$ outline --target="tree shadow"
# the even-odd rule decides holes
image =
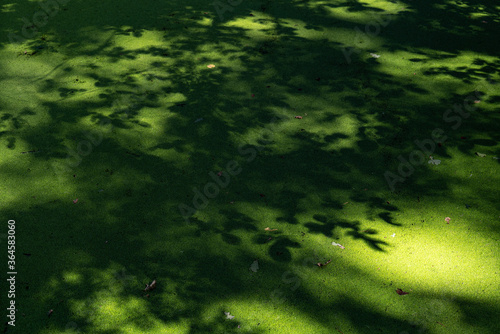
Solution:
[[[377,238],[377,230],[362,228],[360,220],[338,219],[347,200],[367,207],[369,217],[402,228],[393,214],[400,208],[382,197],[379,189],[387,187],[384,172],[398,169],[400,155],[407,157],[415,148],[414,140],[440,125],[442,112],[475,92],[458,93],[452,82],[441,90],[445,97],[432,98],[433,90],[413,79],[384,72],[381,61],[355,53],[349,65],[341,50],[349,46],[328,37],[310,38],[293,22],[300,22],[310,34],[337,27],[353,30],[360,24],[333,16],[328,8],[343,8],[350,13],[383,13],[382,9],[353,1],[319,7],[306,4],[267,2],[238,5],[230,14],[232,24],[218,20],[213,11],[206,15],[206,3],[194,2],[189,9],[183,2],[128,2],[118,14],[100,16],[96,13],[115,13],[115,3],[72,1],[46,33],[24,43],[15,61],[48,63],[49,70],[30,81],[37,95],[37,107],[28,107],[13,95],[0,108],[0,132],[5,153],[17,156],[16,165],[4,167],[2,174],[22,189],[13,193],[2,211],[5,217],[19,217],[19,235],[27,241],[20,241],[19,250],[33,255],[19,258],[19,271],[24,273],[19,296],[33,332],[62,331],[73,322],[84,332],[120,333],[123,325],[146,331],[187,321],[190,332],[264,332],[257,319],[251,328],[237,328],[248,324],[224,318],[223,304],[252,294],[266,303],[274,287],[283,285],[283,275],[297,260],[297,253],[306,248],[284,229],[305,227],[309,233],[335,239],[343,235],[379,252],[387,252],[388,243]],[[466,26],[462,23],[469,11],[442,1],[429,11],[425,4],[415,3],[383,30],[384,49],[394,52],[414,50],[421,56],[407,60],[427,67],[421,73],[428,77],[448,77],[472,84],[498,76],[499,62],[475,57],[469,67],[432,65],[437,59],[453,61],[464,51],[494,56],[499,46],[478,42],[495,40],[496,30],[476,23]],[[355,292],[335,295],[323,288],[330,302],[303,288],[294,291],[284,303],[330,331],[337,328],[332,314],[342,314],[355,332],[417,330],[412,322],[381,311],[358,299]],[[477,146],[494,148],[499,138],[493,117],[480,111],[462,129],[465,136],[482,133],[471,141],[450,140],[435,151],[446,157],[452,149],[470,153]],[[201,189],[232,160],[239,162],[242,172],[190,220],[194,223],[186,225],[178,204],[193,202],[194,187]],[[403,182],[394,196],[406,199],[424,196],[438,198],[448,193],[458,177],[437,178],[426,164]],[[465,321],[472,324],[480,314],[494,315],[498,305],[487,305],[462,298],[455,304],[466,316]],[[265,235],[261,228],[270,224],[255,220],[259,212],[286,231]],[[255,259],[270,270],[267,278],[246,270]],[[492,23],[497,18],[492,1],[480,8]],[[500,95],[488,93],[480,104],[493,109]],[[15,23],[27,10],[18,5],[6,22]],[[140,289],[157,277],[158,289],[148,294]],[[375,274],[352,269],[354,276],[376,280]],[[114,311],[110,322],[107,311],[98,307],[107,299]],[[214,318],[206,318],[205,311],[217,302]],[[485,319],[476,323],[486,333],[492,329]],[[131,275],[127,281],[113,276],[123,270]],[[20,155],[25,146],[42,153]],[[497,194],[491,194],[482,200],[497,204]],[[49,55],[65,56],[55,65]],[[62,169],[54,170],[52,162],[64,164]],[[7,84],[12,79],[6,74],[0,77]],[[52,308],[55,312],[49,319],[45,313]],[[237,25],[238,18],[251,22]],[[320,269],[312,265],[304,271]],[[81,65],[74,59],[87,59]],[[328,266],[319,275],[327,275]]]

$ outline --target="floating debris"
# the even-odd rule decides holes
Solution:
[[[334,246],[337,246],[341,248],[341,249],[345,249],[346,248],[342,245],[338,243],[332,242],[333,247]]]

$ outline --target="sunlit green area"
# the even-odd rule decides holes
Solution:
[[[500,4],[496,1],[401,1],[197,0],[131,1],[34,0],[5,2],[0,6],[0,243],[3,254],[1,291],[5,333],[61,334],[90,333],[341,333],[346,334],[497,333],[500,326],[500,59]],[[15,220],[15,268],[8,268],[9,225],[8,220]],[[11,301],[15,301],[15,323],[7,317]],[[7,297],[13,286],[6,279],[15,274],[15,297]]]

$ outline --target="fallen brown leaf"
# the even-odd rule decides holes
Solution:
[[[316,265],[321,268],[322,268],[327,265],[331,262],[331,260],[330,258],[327,262],[323,263],[317,263]]]

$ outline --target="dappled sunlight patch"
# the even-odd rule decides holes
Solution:
[[[84,320],[88,322],[88,326],[94,331],[119,330],[123,333],[163,333],[167,330],[174,330],[182,332],[182,321],[174,321],[169,323],[165,323],[157,318],[158,317],[148,311],[150,302],[148,299],[137,297],[121,297],[101,291],[90,303],[84,301],[74,304],[72,308],[75,315],[81,314],[86,316]],[[93,311],[90,315],[88,309]]]
[[[38,298],[42,301],[48,304],[50,302],[55,299],[56,291],[60,290],[62,285],[64,284],[61,279],[58,278],[54,276],[52,276],[47,278],[39,292],[37,294],[37,298]]]
[[[76,272],[63,272],[62,275],[62,280],[63,280],[68,284],[75,285],[84,283],[83,282],[83,278],[81,274]]]
[[[67,248],[59,255],[64,263],[73,263],[81,265],[82,267],[86,267],[93,263],[95,260],[95,258],[87,252],[83,250],[76,248],[69,247],[71,248]]]
[[[134,29],[130,27],[129,28],[123,27],[120,29],[125,32],[125,34],[119,35],[115,35],[113,38],[113,45],[128,51],[135,51],[140,53],[141,50],[144,50],[150,47],[154,47],[165,48],[165,41],[164,34],[160,32],[156,31],[151,31],[145,30],[141,31],[141,36],[139,38],[133,35]],[[164,51],[167,52],[168,48]]]
[[[2,91],[2,108],[5,110],[15,111],[16,116],[25,115],[21,118],[25,118],[27,123],[30,123],[37,119],[38,115],[31,113],[27,115],[26,110],[39,110],[40,107],[37,102],[37,99],[33,98],[36,96],[39,97],[36,84],[18,78],[5,78],[0,81],[0,87]],[[4,68],[8,71],[9,68],[7,64]],[[5,127],[5,118],[2,123]],[[48,70],[48,67],[44,68]],[[22,101],[22,104],[18,103]],[[14,72],[15,68],[12,69]]]
[[[177,104],[188,101],[187,100],[187,98],[185,94],[179,92],[176,92],[172,93],[168,93],[164,95],[164,98],[167,103],[176,104]]]
[[[17,315],[20,331],[44,334],[74,333],[305,333],[460,332],[452,329],[480,327],[498,307],[498,189],[498,147],[496,133],[498,63],[492,31],[496,17],[467,19],[464,10],[451,3],[436,5],[369,0],[362,2],[303,1],[255,3],[235,0],[223,17],[211,3],[124,2],[116,12],[113,3],[61,5],[61,12],[31,40],[18,44],[1,44],[0,89],[5,97],[0,103],[1,184],[3,215],[16,220],[18,275]],[[399,155],[407,159],[438,126],[450,138],[437,144],[412,171],[401,172]],[[443,113],[474,91],[487,91],[469,101],[475,109],[458,130],[443,122]],[[28,8],[1,7],[16,24],[5,31],[19,31]],[[388,190],[384,170],[406,175],[396,189]],[[0,244],[6,239],[5,231],[0,231]],[[357,48],[342,54],[343,46]],[[32,9],[48,1],[28,5]],[[428,329],[412,323],[425,322]]]
[[[242,29],[252,31],[252,37],[255,38],[260,35],[261,36],[265,36],[266,30],[273,28],[275,23],[272,17],[265,14],[259,13],[258,18],[254,17],[236,18],[232,20],[225,23],[224,26],[229,27],[241,28]]]
[[[332,133],[330,136],[337,139],[326,145],[325,149],[329,150],[334,149],[332,150],[340,151],[343,149],[351,149],[355,147],[356,143],[356,136],[358,128],[360,122],[356,120],[354,116],[347,114],[348,115],[339,116],[336,120],[328,130]]]
[[[262,205],[259,201],[255,202],[249,202],[241,201],[239,202],[235,202],[233,205],[237,208],[238,212],[251,218],[263,225],[267,226],[275,221],[276,217],[279,215],[279,211],[275,208],[269,207],[262,207]],[[259,198],[258,192],[255,197]]]
[[[11,13],[16,12],[16,10],[15,8],[17,4],[15,3],[11,3],[9,4],[5,4],[1,6],[1,10],[0,11],[3,13]]]
[[[9,191],[3,195],[2,200],[6,205],[9,201],[14,204],[22,198],[30,199],[30,205],[42,206],[60,200],[67,203],[71,203],[77,188],[75,184],[71,182],[72,174],[67,173],[68,178],[64,180],[59,180],[58,185],[64,188],[54,187],[54,183],[55,175],[53,167],[58,165],[56,161],[54,165],[37,160],[38,156],[43,156],[48,150],[46,146],[38,152],[22,154],[20,148],[12,151],[12,159],[16,160],[17,168],[21,168],[23,173],[12,173],[5,166],[0,174],[4,177],[4,184],[9,185]],[[42,174],[46,176],[49,171],[48,177],[42,177]],[[26,188],[20,185],[28,185]],[[66,170],[63,166],[61,170]],[[31,146],[30,150],[34,149]],[[0,160],[0,167],[2,162]]]
[[[401,231],[396,228],[380,227],[376,229],[381,238],[390,245],[389,253],[370,252],[370,257],[366,258],[365,246],[361,243],[355,243],[347,249],[354,250],[344,254],[359,267],[372,272],[378,277],[385,280],[398,281],[412,287],[414,292],[425,290],[440,293],[446,292],[472,298],[480,298],[475,292],[482,287],[492,287],[496,278],[495,269],[498,265],[498,261],[495,257],[496,252],[493,241],[487,242],[473,232],[466,235],[460,232],[467,222],[446,224],[442,218],[435,222],[431,221],[427,224],[440,224],[435,227],[421,227],[421,232],[405,229]],[[390,237],[390,231],[399,231],[394,237]],[[449,236],[443,240],[443,235]],[[484,298],[488,298],[486,293]],[[370,226],[374,226],[373,222]]]
[[[91,268],[87,265],[83,265],[84,269],[79,272],[72,272],[66,271],[60,279],[53,279],[44,287],[55,293],[56,296],[51,293],[45,293],[42,299],[47,305],[52,305],[57,315],[62,310],[58,306],[62,301],[68,304],[72,315],[71,320],[67,325],[66,329],[86,329],[96,331],[119,329],[124,333],[162,333],[166,330],[179,330],[186,325],[184,321],[161,321],[149,308],[159,301],[157,297],[158,291],[151,292],[146,296],[146,292],[141,292],[140,285],[136,277],[131,275],[121,264],[113,262],[106,270]],[[137,290],[137,294],[130,294],[131,289]],[[167,286],[169,293],[176,292]],[[53,301],[64,298],[57,303]],[[70,296],[67,300],[63,296]],[[89,284],[91,289],[87,290]]]
[[[343,20],[356,22],[360,24],[364,24],[372,20],[374,15],[389,14],[394,14],[400,12],[405,7],[404,3],[397,1],[381,1],[365,0],[367,1],[353,2],[345,2],[342,7],[342,4],[333,7],[329,1],[313,1],[308,4],[311,8],[325,10],[329,12],[332,17]]]
[[[244,333],[250,333],[254,331],[277,331],[289,333],[332,333],[328,330],[330,324],[327,325],[328,320],[324,319],[320,321],[296,308],[288,302],[280,303],[273,302],[273,298],[270,295],[268,300],[256,299],[249,296],[244,299],[227,299],[213,304],[205,308],[202,316],[199,320],[201,326],[208,325],[212,328],[227,328],[227,331],[232,330],[238,330]],[[234,318],[229,319],[225,313],[230,313]]]
[[[213,26],[214,20],[211,18],[207,17],[203,17],[202,19],[197,21],[197,24],[205,27],[209,28]]]

